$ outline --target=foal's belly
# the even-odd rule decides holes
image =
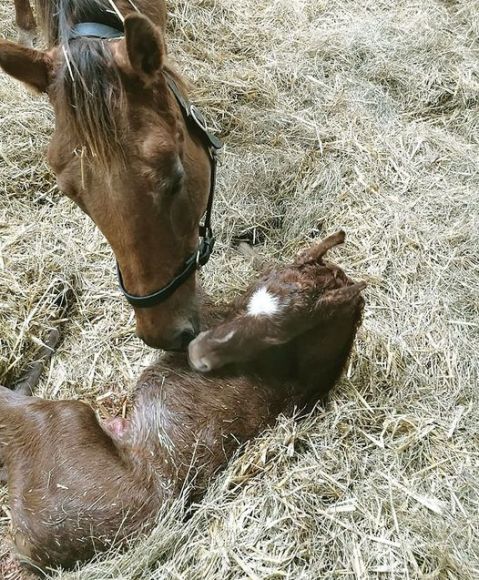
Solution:
[[[223,376],[217,373],[206,376],[199,375],[186,368],[173,371],[154,366],[144,371],[138,386],[135,407],[136,424],[143,430],[145,439],[152,433],[159,443],[155,453],[158,465],[174,475],[177,489],[182,489],[185,483],[192,483],[195,494],[199,494],[205,489],[213,475],[226,464],[241,444],[253,438],[276,419],[277,415],[285,408],[287,401],[284,392],[269,385],[264,385],[257,377],[237,376]]]

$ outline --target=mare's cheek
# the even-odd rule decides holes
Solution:
[[[170,217],[173,231],[179,236],[190,236],[193,231],[196,235],[199,222],[199,216],[194,215],[194,206],[190,200],[190,197],[185,187],[180,190],[172,194],[170,212]]]

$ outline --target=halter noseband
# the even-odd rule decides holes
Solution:
[[[182,93],[174,79],[167,71],[163,71],[167,86],[173,94],[179,106],[186,123],[197,130],[205,147],[209,154],[211,170],[209,195],[203,223],[199,225],[199,232],[200,242],[196,251],[185,262],[183,267],[173,280],[156,292],[143,296],[129,294],[125,287],[120,269],[117,262],[117,271],[120,288],[128,302],[136,308],[150,308],[168,299],[190,276],[197,268],[207,263],[213,250],[215,242],[211,226],[211,218],[216,180],[217,158],[218,152],[223,146],[221,140],[208,131],[206,122],[201,112]],[[116,28],[98,23],[90,22],[76,24],[71,30],[70,39],[85,37],[97,38],[107,40],[112,40],[124,37],[124,32]]]

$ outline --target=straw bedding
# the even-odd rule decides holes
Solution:
[[[258,255],[267,262],[284,262],[312,238],[345,228],[348,243],[331,254],[353,278],[368,281],[366,315],[349,368],[327,406],[300,423],[283,418],[236,457],[185,522],[180,502],[165,509],[153,534],[122,555],[110,554],[74,573],[53,573],[56,579],[202,579],[431,578],[466,579],[479,577],[479,413],[478,409],[479,285],[479,2],[469,0],[170,0],[169,44],[171,53],[195,86],[194,97],[226,139],[214,219],[219,241],[215,255],[202,276],[205,286],[218,300],[236,295],[255,275],[254,261],[237,250],[238,239],[253,240]],[[62,345],[41,382],[39,395],[54,398],[77,397],[114,412],[120,411],[140,370],[152,355],[134,336],[132,313],[116,290],[112,254],[96,228],[58,190],[43,157],[54,118],[46,99],[28,94],[22,86],[2,76],[0,87],[0,382],[9,383],[35,350],[49,315],[49,289],[58,278],[73,281],[77,297]],[[10,1],[0,0],[0,30],[7,38],[15,38]],[[19,577],[4,541],[2,548],[3,578]],[[8,515],[6,490],[1,489],[1,525],[7,537]]]

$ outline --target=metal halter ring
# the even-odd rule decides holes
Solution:
[[[197,108],[195,105],[191,104],[190,107],[190,114],[192,118],[199,127],[204,131],[208,131],[207,124],[205,119],[203,115]]]

